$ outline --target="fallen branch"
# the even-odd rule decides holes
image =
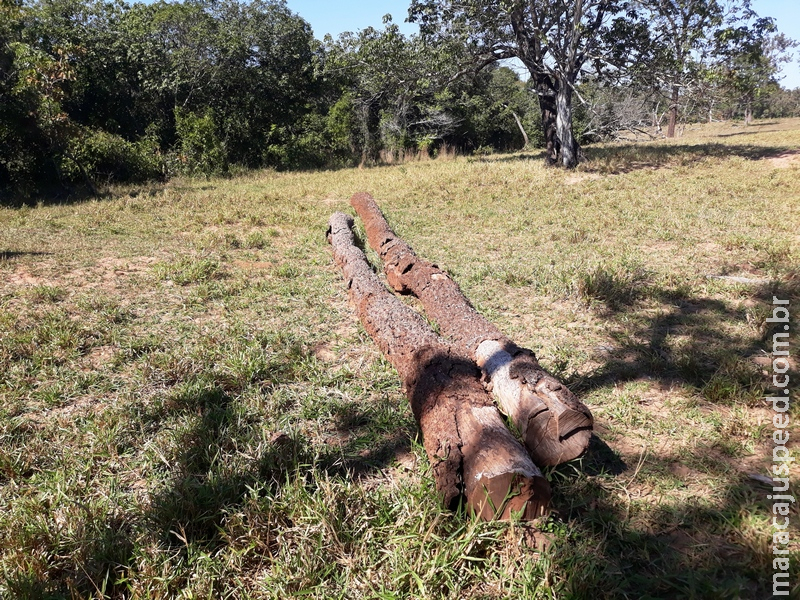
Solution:
[[[328,239],[332,246],[334,259],[343,272],[351,300],[364,327],[400,375],[414,415],[422,431],[424,447],[431,463],[437,490],[448,507],[456,507],[463,493],[470,510],[484,519],[509,518],[513,513],[530,520],[545,513],[550,497],[549,484],[524,450],[507,429],[494,404],[478,380],[479,372],[472,361],[441,341],[418,313],[405,305],[386,288],[372,271],[362,251],[356,246],[352,229],[353,219],[342,213],[334,213],[329,220]]]
[[[487,386],[493,393],[501,409],[511,420],[519,431],[535,463],[541,466],[559,464],[581,455],[588,445],[593,424],[592,414],[566,387],[541,367],[532,351],[517,346],[471,306],[456,282],[435,265],[418,257],[408,244],[394,234],[374,200],[368,193],[358,193],[351,198],[351,203],[364,222],[369,244],[382,258],[387,279],[391,287],[399,293],[411,293],[420,299],[428,316],[438,324],[442,335],[452,341],[457,348],[475,361],[482,369]]]

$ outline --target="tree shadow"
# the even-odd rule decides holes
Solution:
[[[781,132],[783,130],[777,129],[759,129],[757,130],[743,131],[725,134],[716,134],[716,137],[724,138],[737,136],[744,135],[751,135],[763,133]],[[776,122],[771,124],[777,124]]]
[[[797,299],[797,289],[792,283],[774,281],[751,288],[750,298],[758,307],[749,312],[718,299],[689,295],[678,289],[666,289],[648,285],[624,295],[628,300],[622,304],[617,298],[600,306],[601,315],[617,325],[611,334],[611,346],[604,346],[599,359],[603,364],[588,374],[573,374],[566,378],[566,384],[578,394],[612,384],[642,379],[658,381],[662,386],[689,385],[711,402],[727,403],[761,397],[766,389],[766,383],[757,366],[746,360],[763,354],[766,341],[771,335],[765,325],[753,322],[758,314],[764,319],[774,295]],[[748,321],[751,328],[761,328],[760,334],[753,330],[743,333],[732,332],[726,323]],[[661,305],[654,311],[643,311],[637,301],[643,296],[656,301]]]
[[[619,143],[611,145],[587,145],[582,148],[583,157],[577,173],[622,174],[644,169],[657,169],[689,164],[709,158],[726,158],[735,156],[750,160],[759,160],[778,156],[797,149],[787,146],[770,146],[736,145],[716,143],[695,143],[667,144],[645,142]],[[493,155],[468,158],[474,162],[529,162],[535,160],[545,160],[545,151],[531,152],[527,151],[508,155],[497,156]]]
[[[549,551],[554,571],[566,579],[566,597],[592,599],[602,598],[693,599],[724,598],[766,598],[772,592],[772,552],[760,539],[734,535],[752,514],[766,514],[771,511],[766,496],[770,489],[730,473],[722,464],[704,461],[698,456],[681,476],[674,475],[675,466],[687,464],[686,456],[647,457],[636,465],[629,465],[615,477],[607,473],[591,478],[569,465],[562,465],[549,474],[556,481],[554,503],[560,509],[556,518],[570,531]],[[695,483],[697,477],[712,478],[717,482],[713,500],[695,496],[662,499],[654,506],[647,496],[638,496],[644,486],[638,486],[636,478],[652,481],[656,478],[671,480],[678,490]]]
[[[152,494],[145,510],[136,516],[137,526],[122,518],[105,519],[101,533],[76,560],[76,570],[46,580],[30,574],[21,574],[10,585],[19,592],[19,597],[89,597],[97,594],[115,598],[129,597],[127,578],[136,563],[135,548],[143,533],[176,560],[187,566],[197,554],[212,554],[233,543],[226,532],[229,519],[250,510],[255,498],[259,503],[279,494],[282,487],[297,484],[313,487],[320,476],[357,480],[373,476],[392,464],[398,454],[410,451],[415,431],[402,427],[376,427],[376,414],[350,405],[333,415],[333,429],[348,435],[345,443],[315,443],[296,430],[276,431],[266,436],[266,443],[258,443],[256,454],[245,459],[236,451],[261,430],[259,423],[247,422],[237,405],[240,390],[225,380],[204,379],[202,389],[193,389],[153,404],[139,418],[142,427],[154,430],[175,427],[174,423],[190,423],[176,437],[173,454],[162,456],[165,483]],[[267,522],[256,535],[264,553],[274,549],[282,516],[276,522]],[[251,381],[248,385],[265,385],[274,388],[292,376],[279,372],[259,374],[260,381]]]
[[[113,195],[106,190],[93,191],[87,187],[66,187],[50,185],[31,193],[0,191],[0,207],[15,208],[43,206],[80,204],[86,201],[108,199]]]
[[[45,256],[53,254],[49,252],[29,251],[0,251],[0,261],[8,261],[24,256]]]
[[[492,154],[486,155],[474,155],[467,158],[468,162],[484,162],[488,163],[493,162],[503,163],[510,162],[527,162],[540,160],[544,163],[546,156],[546,152],[543,148],[542,150],[516,152],[512,154],[508,154],[496,155]]]
[[[650,529],[641,527],[631,513],[631,504],[620,500],[619,489],[629,487],[641,467],[612,449],[596,434],[583,458],[548,472],[555,489],[553,504],[569,534],[555,546],[548,559],[566,580],[570,598],[713,598],[762,597],[772,571],[755,543],[731,543],[729,522],[763,504],[752,483],[732,479],[722,465],[711,462],[702,468],[720,480],[721,500],[714,508],[695,499],[670,503],[651,519],[658,525]],[[157,545],[188,564],[199,552],[211,555],[232,543],[226,532],[228,520],[249,510],[254,497],[266,502],[292,480],[314,487],[314,472],[354,479],[370,476],[390,464],[398,452],[407,451],[414,431],[377,428],[375,414],[356,405],[346,405],[332,415],[335,430],[353,435],[340,444],[313,444],[299,432],[276,432],[246,462],[225,460],[254,429],[237,408],[237,394],[242,391],[225,380],[207,379],[204,386],[155,405],[141,419],[143,428],[187,420],[174,446],[174,454],[163,458],[165,483],[153,496],[144,514],[147,531]],[[585,378],[572,378],[571,388],[584,392],[598,387],[643,376],[705,388],[719,370],[717,350],[735,354],[756,352],[759,343],[724,332],[720,323],[743,316],[723,302],[666,289],[648,288],[646,296],[660,300],[668,307],[655,317],[639,313],[638,294],[626,294],[624,303],[605,303],[607,318],[633,324],[633,330],[622,331],[616,339],[617,347],[604,366]],[[77,592],[82,598],[102,592],[111,597],[127,597],[126,576],[134,566],[138,532],[124,519],[109,518],[93,528],[97,533],[74,573],[59,575],[60,580],[48,582],[23,573],[15,581],[20,597],[66,597]],[[292,516],[283,514],[261,520],[257,535],[260,552],[267,554],[277,547],[279,530]],[[667,473],[677,463],[687,462],[684,456],[648,457],[641,475]],[[261,374],[247,385],[278,385],[292,377],[288,370]],[[766,303],[777,288],[766,286],[753,292]],[[680,347],[671,343],[674,332],[689,330]]]
[[[553,469],[547,474],[556,483],[554,501],[561,519],[570,532],[569,543],[558,543],[551,556],[556,568],[568,579],[569,598],[765,598],[772,592],[772,552],[753,528],[750,517],[772,512],[766,496],[772,490],[750,479],[731,466],[728,455],[710,441],[663,455],[644,454],[638,458],[620,455],[603,443],[598,431],[584,457]],[[565,382],[580,396],[598,389],[641,379],[661,387],[688,386],[713,405],[760,404],[769,384],[752,359],[763,354],[772,333],[763,323],[752,322],[750,330],[740,334],[726,325],[770,314],[774,294],[795,304],[800,298],[793,282],[776,281],[750,288],[750,313],[717,299],[690,294],[681,290],[647,286],[625,295],[627,302],[599,302],[594,307],[617,326],[611,337],[612,347],[599,361],[603,364],[587,375],[574,374]],[[707,489],[713,500],[702,496],[703,485],[688,495],[680,492],[701,480],[717,482]],[[638,302],[644,297],[659,302],[657,311]],[[664,496],[652,502],[646,497],[661,489]]]
[[[583,149],[586,159],[580,171],[608,174],[621,174],[643,169],[654,169],[678,165],[683,166],[709,158],[721,158],[738,157],[753,161],[777,156],[795,149],[788,146],[763,146],[710,143],[656,144],[648,143],[626,144],[616,144],[612,146],[589,146]]]

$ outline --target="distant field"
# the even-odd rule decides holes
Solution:
[[[290,598],[766,598],[772,590],[770,489],[750,475],[769,475],[773,413],[763,401],[770,366],[767,313],[773,294],[788,299],[800,314],[800,119],[691,127],[677,141],[587,147],[588,161],[573,172],[546,169],[536,152],[311,173],[260,172],[230,180],[185,180],[147,187],[113,189],[101,200],[0,210],[0,598]],[[419,435],[396,375],[355,318],[325,240],[326,219],[356,191],[372,192],[392,225],[419,253],[452,273],[476,307],[568,384],[596,415],[596,436],[586,457],[547,472],[555,493],[552,516],[537,525],[478,523],[439,508]],[[793,380],[797,381],[800,328],[794,320]],[[800,536],[800,513],[794,504],[792,537]],[[797,497],[800,468],[794,467],[793,490]],[[800,545],[794,541],[794,583]],[[795,433],[789,445],[800,460]]]

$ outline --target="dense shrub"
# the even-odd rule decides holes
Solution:
[[[206,110],[204,114],[199,115],[176,107],[175,112],[175,128],[179,142],[177,148],[177,166],[180,171],[189,174],[199,174],[210,175],[226,173],[229,166],[228,156],[224,144],[219,138],[212,110]]]
[[[165,173],[164,161],[156,141],[146,137],[134,142],[128,141],[117,135],[98,130],[83,129],[81,134],[71,139],[61,158],[61,172],[69,182],[77,183],[87,176],[94,182],[108,183],[125,181],[138,182],[162,178]]]

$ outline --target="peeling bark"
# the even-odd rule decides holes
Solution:
[[[393,233],[374,200],[369,194],[361,193],[351,197],[351,203],[364,222],[369,244],[382,258],[388,283],[396,291],[403,294],[411,293],[420,299],[429,317],[439,324],[441,334],[481,367],[484,378],[502,410],[511,420],[519,431],[534,462],[541,466],[555,465],[575,458],[584,452],[591,436],[593,418],[589,410],[562,384],[540,366],[533,352],[517,346],[471,306],[455,281],[435,265],[416,256],[411,247]]]
[[[399,373],[414,415],[422,431],[424,447],[431,463],[437,490],[447,507],[456,507],[463,493],[470,510],[485,520],[511,518],[512,512],[530,520],[544,514],[550,498],[550,488],[545,478],[507,428],[489,396],[480,384],[478,370],[470,359],[440,339],[417,312],[406,306],[386,288],[372,271],[362,251],[356,246],[352,226],[352,217],[336,212],[329,220],[328,239],[332,246],[335,261],[342,270],[352,303],[367,332]]]

